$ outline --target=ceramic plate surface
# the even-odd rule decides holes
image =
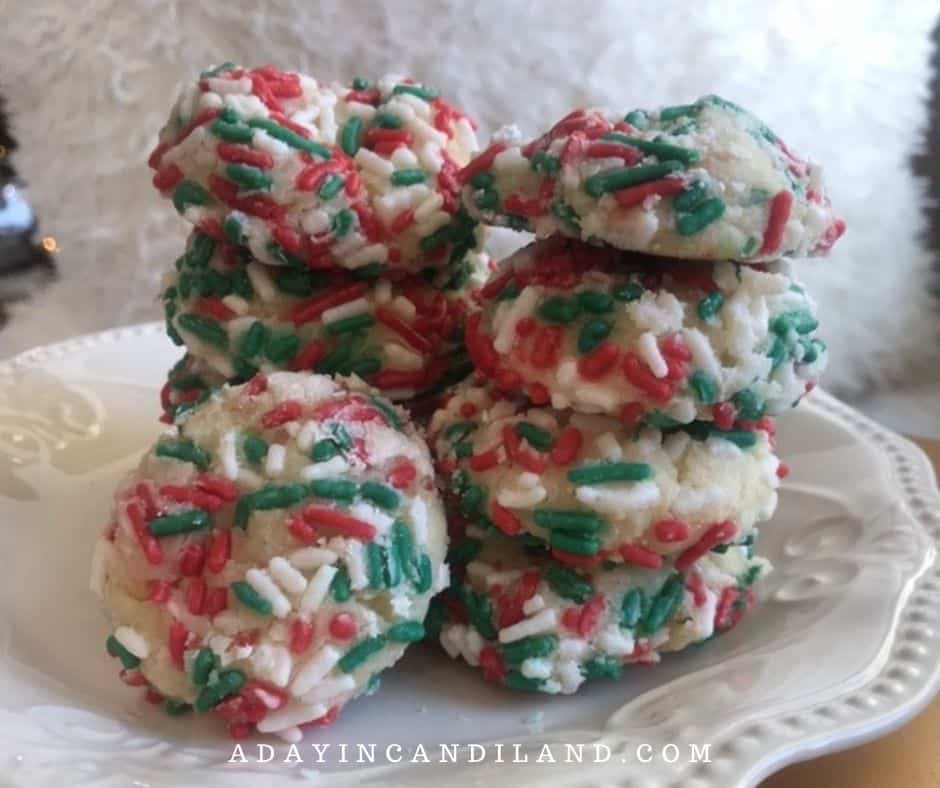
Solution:
[[[380,784],[409,786],[526,785],[722,788],[753,785],[780,766],[882,735],[912,717],[934,695],[940,682],[940,575],[936,546],[940,536],[940,499],[928,461],[914,446],[820,391],[779,422],[781,455],[793,470],[782,489],[778,515],[761,532],[760,550],[776,567],[760,588],[760,606],[731,633],[652,668],[636,668],[619,682],[595,682],[575,697],[532,696],[493,687],[431,646],[412,649],[375,695],[352,703],[331,728],[309,732],[298,753],[303,763],[285,764],[286,746],[278,743],[273,762],[260,764],[256,740],[245,742],[246,763],[230,763],[233,745],[218,729],[199,719],[170,720],[117,680],[115,663],[104,654],[106,623],[87,584],[92,546],[109,513],[112,488],[159,432],[157,390],[178,354],[155,324],[99,334],[35,350],[0,366],[0,551],[7,567],[0,580],[0,782],[20,786],[266,786]],[[360,759],[356,744],[375,745],[375,763],[342,763],[344,743],[348,762]],[[440,763],[456,750],[459,763]],[[421,764],[419,744],[432,764]]]

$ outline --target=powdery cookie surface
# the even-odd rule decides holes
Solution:
[[[540,137],[523,144],[515,128],[501,130],[491,146],[461,171],[464,203],[472,214],[488,223],[528,229],[540,236],[562,233],[579,239],[604,241],[618,248],[690,259],[756,261],[826,253],[844,231],[846,225],[832,213],[819,167],[796,156],[763,122],[731,102],[716,96],[707,96],[689,105],[666,107],[654,111],[634,110],[623,115],[602,109],[575,110]]]
[[[214,712],[228,722],[234,736],[255,728],[296,740],[302,723],[331,721],[345,702],[377,686],[379,673],[399,660],[408,643],[421,639],[429,598],[448,583],[445,524],[427,448],[400,410],[365,389],[359,392],[326,377],[282,372],[216,391],[163,436],[116,492],[114,518],[97,546],[92,581],[114,626],[107,650],[122,662],[122,679],[166,698],[167,712]]]
[[[612,417],[532,407],[517,399],[500,399],[493,389],[466,383],[459,386],[444,407],[433,415],[427,434],[450,501],[450,516],[497,534],[528,536],[551,550],[555,559],[574,566],[591,566],[607,561],[659,568],[667,555],[680,571],[717,545],[747,540],[756,525],[770,518],[776,508],[779,477],[787,472],[773,453],[773,424],[768,420],[752,431],[722,431],[703,421],[664,433],[656,428],[628,428]]]
[[[172,201],[180,215],[206,232],[248,247],[257,259],[274,266],[299,261],[316,268],[360,269],[380,265],[414,271],[461,257],[479,241],[475,224],[460,208],[456,174],[477,149],[473,122],[429,88],[402,77],[386,76],[374,83],[356,79],[352,86],[321,86],[312,77],[267,66],[250,70],[225,63],[207,72],[183,90],[149,160],[156,188]]]
[[[816,335],[816,307],[785,261],[748,266],[725,262],[690,263],[634,254],[558,237],[532,243],[506,260],[481,292],[483,312],[467,321],[467,347],[478,369],[510,393],[523,389],[534,402],[616,415],[629,423],[643,421],[659,427],[712,419],[728,430],[735,420],[752,421],[790,409],[819,380],[828,360],[825,344]]]
[[[487,256],[470,252],[460,261],[424,276],[400,273],[363,280],[344,272],[264,265],[225,241],[217,241],[197,230],[173,270],[164,278],[162,295],[170,336],[208,369],[229,382],[242,382],[259,371],[312,370],[326,374],[356,374],[395,400],[405,399],[466,374],[467,365],[461,337],[465,315],[489,269]]]
[[[570,695],[587,680],[603,677],[618,679],[629,664],[656,664],[662,653],[676,651],[706,640],[735,626],[753,601],[752,584],[771,569],[768,561],[754,556],[749,547],[733,546],[721,554],[710,553],[682,571],[601,566],[589,571],[577,571],[524,548],[517,540],[490,538],[428,616],[446,653],[479,669],[486,680],[516,689]]]

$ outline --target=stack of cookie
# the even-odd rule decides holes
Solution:
[[[774,416],[794,406],[814,386],[826,364],[826,346],[817,336],[815,306],[792,272],[791,259],[825,253],[845,229],[831,211],[817,168],[797,157],[762,121],[730,102],[712,95],[692,104],[623,114],[576,110],[532,142],[507,129],[460,173],[467,212],[487,223],[534,231],[539,239],[506,260],[482,290],[482,309],[467,320],[466,342],[478,376],[457,388],[431,421],[430,437],[449,500],[455,582],[436,608],[433,624],[446,651],[480,668],[488,679],[521,689],[570,694],[592,676],[619,676],[628,662],[655,662],[661,652],[678,650],[733,627],[752,600],[751,586],[770,566],[753,552],[757,526],[772,516],[786,468],[774,454]]]
[[[260,371],[293,370],[358,376],[394,400],[403,401],[466,375],[469,366],[462,352],[462,325],[470,294],[488,273],[480,228],[460,206],[457,174],[477,149],[473,123],[429,88],[398,76],[327,87],[302,74],[280,71],[269,66],[250,70],[226,64],[208,71],[182,92],[149,160],[155,186],[194,228],[184,251],[167,277],[162,292],[169,337],[188,351],[170,373],[162,395],[166,421],[205,398],[218,384],[244,382]]]

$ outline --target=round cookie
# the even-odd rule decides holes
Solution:
[[[515,128],[502,129],[489,147],[460,172],[464,203],[471,214],[488,223],[530,230],[541,237],[559,233],[586,240],[603,241],[621,249],[692,259],[755,262],[783,257],[825,254],[844,232],[845,223],[833,214],[819,167],[798,157],[764,123],[740,107],[717,96],[707,96],[692,104],[662,108],[656,111],[634,110],[623,115],[600,109],[575,110],[541,136],[523,145]]]
[[[749,546],[732,546],[722,553],[709,553],[679,573],[671,567],[651,569],[602,566],[589,570],[576,570],[547,558],[543,551],[527,549],[516,540],[490,538],[446,593],[434,601],[428,623],[449,655],[480,669],[485,679],[514,689],[566,694],[575,693],[587,679],[620,677],[629,663],[655,664],[662,653],[678,651],[735,627],[753,600],[752,584],[771,569],[768,561],[754,556]]]
[[[217,375],[229,381],[244,381],[256,373],[280,369],[312,370],[326,374],[356,374],[395,400],[408,399],[449,379],[459,380],[469,372],[462,340],[464,316],[490,268],[485,254],[469,253],[457,263],[425,272],[431,276],[404,274],[363,281],[345,272],[266,266],[228,244],[196,231],[173,271],[164,280],[163,299],[170,337]]]
[[[535,403],[617,415],[628,423],[643,421],[660,427],[711,419],[727,430],[736,419],[749,422],[790,409],[819,380],[828,360],[825,344],[816,337],[816,306],[793,275],[788,261],[748,266],[727,262],[688,263],[630,253],[558,237],[532,243],[506,260],[481,292],[482,312],[467,320],[466,345],[477,368],[511,393],[523,389]]]
[[[214,237],[224,237],[249,248],[256,259],[271,265],[301,264],[316,268],[421,270],[424,266],[458,260],[480,243],[482,232],[460,207],[457,173],[477,149],[473,122],[427,87],[393,75],[372,83],[357,78],[351,86],[322,86],[309,76],[268,67],[246,69],[226,63],[202,74],[200,79],[183,90],[148,162],[155,171],[154,185],[188,221]]]
[[[503,398],[491,387],[479,387],[468,381],[457,388],[444,407],[433,415],[427,434],[448,497],[451,520],[464,520],[490,532],[525,538],[550,548],[555,559],[574,566],[591,566],[607,561],[659,568],[669,556],[680,571],[716,546],[748,539],[755,526],[771,517],[776,507],[779,478],[787,472],[773,453],[774,424],[767,418],[750,430],[719,431],[712,422],[699,422],[664,432],[654,428],[628,428],[612,417],[532,407],[520,399]]]
[[[255,730],[298,740],[302,723],[331,721],[346,702],[376,687],[379,673],[397,661],[409,643],[421,639],[429,598],[448,583],[445,522],[427,449],[402,411],[364,387],[362,392],[324,376],[281,372],[218,390],[163,435],[116,492],[113,519],[97,545],[92,580],[113,625],[106,650],[121,662],[123,681],[165,698],[168,713],[213,712],[228,722],[234,736]]]

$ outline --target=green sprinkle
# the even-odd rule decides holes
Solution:
[[[432,89],[416,85],[399,84],[394,87],[392,92],[394,96],[396,94],[407,93],[416,96],[426,101],[430,101],[438,97],[438,93]]]
[[[504,661],[507,665],[518,665],[530,658],[540,658],[549,656],[557,647],[558,639],[557,635],[551,634],[532,635],[501,646],[501,650]]]
[[[683,117],[698,115],[702,108],[700,104],[690,104],[688,105],[679,105],[667,107],[662,109],[659,114],[660,121],[668,122]]]
[[[273,363],[280,365],[286,365],[289,361],[295,357],[300,348],[300,340],[298,336],[289,332],[277,334],[271,334],[265,343],[264,352],[265,357]]]
[[[369,80],[361,77],[357,77],[352,80],[352,85],[353,89],[358,91],[365,90],[369,88],[371,84]]]
[[[392,525],[390,533],[390,549],[395,552],[398,564],[402,567],[405,574],[412,583],[416,581],[418,576],[417,569],[415,565],[414,544],[409,527],[403,520],[397,519]]]
[[[647,129],[650,122],[647,113],[642,110],[634,110],[629,112],[624,116],[624,120],[632,126],[641,131]]]
[[[245,675],[241,670],[231,669],[220,673],[216,682],[203,688],[199,694],[194,704],[195,711],[202,713],[207,712],[227,697],[239,691],[245,683]]]
[[[576,299],[569,299],[562,296],[552,296],[544,301],[538,308],[538,315],[544,320],[552,323],[569,324],[579,317],[581,311],[581,307]]]
[[[554,437],[546,430],[531,422],[525,421],[519,421],[514,426],[514,430],[519,437],[526,440],[532,447],[542,452],[547,452],[555,445]]]
[[[197,653],[192,665],[192,680],[197,685],[205,685],[208,681],[212,671],[216,665],[216,657],[212,649],[208,647],[202,647]]]
[[[234,581],[230,586],[235,596],[242,604],[258,613],[262,615],[271,615],[273,611],[271,603],[263,597],[248,583],[244,581]]]
[[[804,364],[813,364],[826,350],[826,345],[822,340],[814,339],[808,341],[801,339],[799,343],[803,350],[803,355],[800,361]]]
[[[202,509],[191,509],[176,512],[155,518],[149,522],[148,530],[153,536],[162,537],[187,533],[208,527],[210,519],[208,512]]]
[[[228,178],[244,189],[253,190],[269,190],[272,184],[272,179],[270,174],[261,168],[249,165],[234,163],[226,166],[225,173]]]
[[[669,577],[651,602],[649,609],[641,623],[638,632],[647,635],[651,635],[659,631],[675,612],[681,603],[684,593],[684,583],[682,575],[678,573],[674,573]]]
[[[232,212],[227,215],[223,222],[222,230],[226,238],[232,243],[236,245],[240,245],[244,244],[246,240],[243,221],[236,213]]]
[[[408,186],[425,182],[426,176],[423,170],[416,168],[398,170],[392,173],[390,177],[391,184],[395,186]]]
[[[201,186],[193,181],[187,180],[182,180],[177,185],[174,190],[172,198],[173,205],[179,213],[183,213],[189,206],[202,206],[211,202],[211,195]]]
[[[386,269],[386,264],[381,262],[376,261],[362,265],[351,271],[352,276],[358,280],[370,281],[378,278]]]
[[[449,425],[444,431],[444,436],[446,440],[453,444],[462,440],[477,428],[478,424],[470,420],[463,420]]]
[[[514,284],[508,284],[496,297],[496,301],[506,301],[516,299],[520,292],[519,288]]]
[[[769,348],[766,355],[772,360],[772,369],[776,369],[787,359],[787,350],[786,345],[779,335],[772,334]]]
[[[470,180],[471,186],[476,189],[487,189],[493,186],[495,182],[495,176],[487,172],[478,172],[473,175]]]
[[[315,462],[324,462],[329,460],[340,453],[340,449],[336,442],[330,439],[323,439],[315,443],[311,451],[311,459]]]
[[[307,486],[301,482],[282,485],[269,484],[245,497],[251,501],[251,507],[256,510],[271,510],[288,508],[302,501],[307,495]]]
[[[106,639],[106,649],[108,654],[119,659],[123,667],[128,670],[136,668],[140,663],[140,659],[134,655],[115,637],[112,635]]]
[[[751,236],[747,240],[741,249],[740,257],[745,258],[750,256],[754,251],[758,245],[759,241],[757,237]]]
[[[287,269],[277,274],[275,281],[277,288],[283,292],[300,297],[306,297],[311,295],[317,290],[323,287],[327,284],[326,280],[315,272],[296,269]]]
[[[645,289],[640,284],[634,283],[630,283],[619,287],[614,290],[613,295],[618,301],[627,302],[631,302],[640,299]]]
[[[165,713],[169,716],[174,717],[181,716],[193,710],[192,705],[183,701],[170,698],[165,701],[164,706]]]
[[[330,431],[342,451],[347,451],[353,447],[353,441],[346,429],[341,423],[333,423],[330,427]]]
[[[554,200],[551,205],[551,210],[553,215],[563,222],[568,224],[576,228],[580,228],[580,221],[578,215],[572,206],[561,200]]]
[[[235,64],[227,61],[219,65],[200,73],[200,79],[207,79],[215,77],[224,72],[232,70],[235,68]]]
[[[425,634],[424,625],[419,621],[414,620],[400,622],[390,627],[386,634],[388,640],[395,642],[417,642],[423,639]]]
[[[483,545],[482,541],[471,537],[466,537],[461,540],[453,542],[448,552],[447,558],[450,565],[460,565],[468,563],[476,558],[481,552]]]
[[[345,122],[340,133],[340,146],[345,153],[350,156],[355,156],[360,146],[360,134],[362,127],[362,119],[357,116],[353,116]]]
[[[452,241],[453,229],[451,225],[444,225],[419,241],[419,249],[423,252],[429,252]]]
[[[427,554],[423,554],[416,560],[416,565],[417,579],[412,582],[417,593],[425,593],[430,590],[432,582],[432,566],[430,558]]]
[[[469,441],[462,441],[454,446],[454,455],[459,459],[467,459],[473,455],[473,444]]]
[[[242,450],[245,457],[250,464],[258,464],[266,457],[268,450],[268,443],[260,437],[250,435],[246,435],[243,439],[242,444]]]
[[[352,211],[344,208],[335,215],[331,223],[331,232],[337,237],[341,237],[347,234],[352,227],[354,219]]]
[[[657,141],[653,141],[614,132],[602,135],[601,140],[620,142],[634,147],[647,154],[657,157],[660,161],[687,166],[698,162],[701,157],[698,151]]]
[[[238,343],[236,355],[245,360],[253,358],[259,354],[264,346],[268,336],[268,331],[265,325],[260,321],[255,321],[251,325],[242,335]]]
[[[353,350],[349,344],[339,346],[324,357],[320,361],[316,366],[316,371],[325,374],[334,374],[351,361]]]
[[[614,325],[609,321],[601,318],[594,318],[585,322],[580,329],[577,340],[577,348],[580,353],[587,354],[591,352],[609,336]]]
[[[232,143],[251,143],[254,131],[250,127],[242,123],[231,123],[221,119],[216,119],[209,127],[210,132],[224,141]]]
[[[694,210],[707,199],[708,193],[707,185],[702,181],[694,181],[674,197],[672,204],[675,210],[680,213],[686,213]]]
[[[600,551],[601,541],[596,535],[581,532],[561,530],[553,530],[550,537],[550,543],[553,548],[578,555],[594,556]]]
[[[717,401],[718,393],[718,385],[714,378],[708,373],[702,370],[696,370],[689,378],[689,384],[698,401],[704,404],[712,404]]]
[[[402,423],[398,413],[393,405],[387,399],[377,396],[370,396],[369,401],[375,408],[381,412],[390,426],[397,430],[402,430]]]
[[[239,296],[247,300],[251,300],[254,295],[254,289],[248,276],[244,269],[238,269],[231,274],[232,291]]]
[[[818,327],[818,322],[807,310],[795,310],[778,315],[771,320],[770,325],[771,330],[776,334],[785,336],[792,330],[798,334],[803,335],[810,333]]]
[[[195,268],[201,268],[207,265],[210,261],[215,251],[216,243],[211,237],[203,233],[197,231],[189,248],[184,257],[187,264]]]
[[[374,121],[380,128],[397,129],[402,126],[402,120],[398,116],[388,112],[383,112],[375,114]]]
[[[349,673],[353,671],[373,655],[380,651],[385,647],[386,639],[384,635],[377,635],[364,639],[357,644],[340,659],[338,663],[339,668],[345,673]]]
[[[331,500],[352,501],[355,499],[358,489],[358,485],[352,481],[344,479],[313,479],[309,484],[309,490],[312,495],[322,498]]]
[[[485,640],[495,640],[499,634],[493,623],[493,611],[491,602],[487,596],[463,585],[460,592],[462,599],[467,609],[469,621]]]
[[[362,483],[359,487],[359,494],[364,498],[370,501],[380,507],[387,510],[395,510],[399,506],[400,500],[399,494],[392,488],[382,483],[371,481],[367,481]]]
[[[544,509],[533,510],[533,520],[537,526],[550,530],[561,530],[582,533],[596,533],[602,530],[606,524],[605,520],[599,515],[593,513],[576,510]]]
[[[327,332],[332,335],[337,335],[351,332],[370,327],[376,323],[375,319],[371,314],[366,312],[339,319],[327,324]]]
[[[725,204],[720,198],[711,198],[706,200],[692,212],[687,214],[681,214],[677,217],[676,226],[678,233],[683,236],[689,236],[699,232],[722,216],[725,210]]]
[[[207,469],[212,459],[208,452],[193,442],[188,440],[173,441],[168,439],[158,442],[155,452],[155,456],[174,459],[185,462],[191,463],[202,470]]]
[[[586,602],[593,595],[594,590],[590,581],[571,569],[558,564],[549,564],[545,571],[545,579],[551,589],[561,597],[572,600],[579,604]]]
[[[582,465],[568,471],[567,476],[574,485],[590,485],[624,481],[643,481],[653,477],[653,468],[649,464],[643,463],[617,462],[601,462]]]
[[[369,586],[374,589],[380,589],[384,587],[383,556],[382,548],[375,542],[369,542],[364,545],[365,560]]]
[[[733,396],[732,400],[737,411],[738,417],[745,420],[755,421],[764,415],[765,405],[758,395],[752,389],[742,389]]]
[[[333,174],[324,180],[318,192],[318,196],[324,200],[329,200],[336,196],[343,188],[345,182],[343,177],[337,174]]]
[[[585,678],[589,680],[597,678],[605,678],[618,679],[622,676],[623,670],[622,664],[616,659],[612,657],[603,655],[597,655],[581,666],[581,671]]]
[[[621,607],[620,626],[624,628],[631,629],[635,628],[642,617],[646,601],[644,591],[640,588],[636,587],[631,589],[624,595]]]
[[[610,294],[593,290],[584,290],[576,293],[576,298],[579,304],[584,311],[596,314],[603,314],[612,311],[614,306],[614,302],[613,298]]]
[[[384,568],[383,574],[385,587],[389,588],[393,588],[399,585],[402,581],[403,567],[398,559],[397,553],[393,545],[381,550]]]
[[[225,329],[217,320],[199,315],[186,313],[176,317],[176,323],[179,328],[195,336],[206,343],[222,349],[227,349],[229,338]]]
[[[473,516],[479,514],[483,506],[485,495],[483,488],[479,485],[473,484],[468,484],[461,497],[460,504],[460,509],[462,513],[468,516]]]
[[[645,421],[648,425],[655,427],[662,430],[671,429],[681,425],[678,420],[658,410],[654,410],[646,414]]]
[[[527,677],[517,671],[508,671],[503,680],[503,684],[508,688],[521,691],[539,691],[544,683],[544,679]]]
[[[743,430],[733,430],[723,431],[725,430],[712,429],[709,433],[710,437],[720,438],[729,441],[742,449],[750,448],[756,445],[757,439],[755,432]]]
[[[336,566],[337,571],[332,580],[330,586],[330,592],[335,602],[345,602],[350,598],[352,593],[348,571],[344,563],[340,562]]]
[[[530,165],[533,170],[541,174],[548,176],[554,176],[560,171],[561,167],[560,158],[544,151],[536,151],[530,159]]]
[[[720,291],[716,290],[709,293],[700,300],[697,305],[697,313],[700,319],[706,322],[710,321],[718,312],[721,308],[724,301],[724,297]]]
[[[675,171],[682,169],[682,165],[675,161],[669,161],[658,164],[654,164],[609,169],[588,177],[584,182],[585,191],[592,196],[598,198],[605,194],[661,178]]]
[[[269,119],[263,118],[253,118],[248,121],[249,126],[262,129],[275,138],[296,149],[300,149],[325,159],[332,159],[332,152],[320,143],[306,138],[284,127]]]

